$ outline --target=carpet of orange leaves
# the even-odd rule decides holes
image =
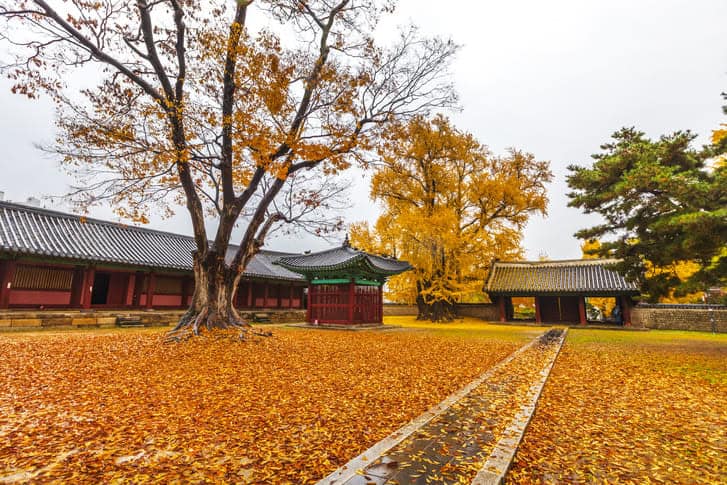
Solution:
[[[723,483],[727,473],[727,336],[672,332],[633,333],[591,330],[573,330],[570,334],[553,370],[508,477],[508,483]]]
[[[160,331],[125,331],[0,336],[0,481],[108,482],[113,481],[307,483],[320,478],[459,388],[521,345],[522,341],[413,329],[384,332],[337,332],[277,328],[273,337],[244,343],[203,339],[178,345],[162,345]]]

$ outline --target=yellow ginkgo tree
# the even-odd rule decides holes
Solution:
[[[372,179],[371,198],[383,204],[383,213],[372,229],[367,223],[355,224],[352,230],[353,243],[365,249],[405,259],[414,267],[413,271],[392,279],[389,285],[388,297],[393,300],[418,304],[418,319],[445,321],[455,317],[455,303],[479,293],[489,265],[493,259],[520,256],[521,231],[531,215],[535,213],[545,214],[547,204],[546,185],[552,178],[548,162],[538,161],[530,154],[511,149],[506,156],[495,156],[472,135],[456,128],[442,115],[431,118],[417,116],[407,123],[395,125],[387,134],[378,152],[382,163]]]

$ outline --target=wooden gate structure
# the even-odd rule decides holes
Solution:
[[[533,297],[535,302],[535,323],[587,323],[586,304],[586,297],[614,297],[621,310],[623,325],[630,326],[631,319],[632,297],[639,294],[638,285],[626,280],[611,267],[619,261],[611,259],[587,259],[583,260],[539,261],[493,261],[484,290],[499,307],[500,321],[505,322],[513,319],[512,297]]]
[[[381,324],[383,320],[383,286],[387,277],[409,270],[411,267],[407,262],[364,252],[350,246],[347,237],[342,246],[333,249],[315,253],[283,257],[274,262],[292,272],[302,274],[308,282],[307,322],[314,324],[354,325],[363,324]]]

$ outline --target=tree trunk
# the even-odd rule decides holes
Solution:
[[[199,334],[201,330],[225,329],[250,329],[251,325],[243,320],[235,308],[234,304],[237,288],[241,275],[225,264],[224,257],[219,257],[213,251],[209,251],[206,260],[201,260],[195,252],[194,257],[195,288],[190,306],[177,325],[169,334],[169,340],[179,340],[183,337]]]
[[[456,318],[456,308],[452,302],[440,300],[429,303],[422,301],[420,303],[420,296],[417,300],[418,311],[417,320],[428,320],[432,322],[450,322]]]
[[[417,281],[417,295],[416,302],[418,311],[417,320],[427,320],[433,322],[448,322],[454,320],[456,316],[456,309],[453,302],[446,300],[440,300],[428,301],[423,295],[423,290],[431,285],[425,281]]]

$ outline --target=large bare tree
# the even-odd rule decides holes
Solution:
[[[109,199],[122,215],[144,221],[151,207],[185,204],[191,218],[196,246],[194,254],[195,289],[192,304],[175,331],[246,326],[233,307],[234,293],[245,268],[277,223],[297,222],[312,227],[311,214],[321,207],[324,194],[337,194],[336,174],[355,163],[363,163],[389,123],[451,105],[456,102],[447,74],[448,62],[457,48],[451,41],[422,37],[414,27],[402,30],[395,41],[380,47],[373,36],[380,17],[393,11],[393,3],[376,0],[206,0],[70,0],[63,2],[0,0],[0,39],[10,57],[3,60],[3,70],[14,82],[13,91],[31,97],[48,93],[57,104],[59,136],[53,148],[81,182],[75,195],[86,204]],[[225,260],[238,219],[247,225],[231,262]],[[80,74],[88,87],[80,90],[66,80]],[[207,234],[205,216],[217,218],[216,233]],[[255,29],[249,25],[250,18],[258,18]],[[310,184],[323,180],[318,189]]]

